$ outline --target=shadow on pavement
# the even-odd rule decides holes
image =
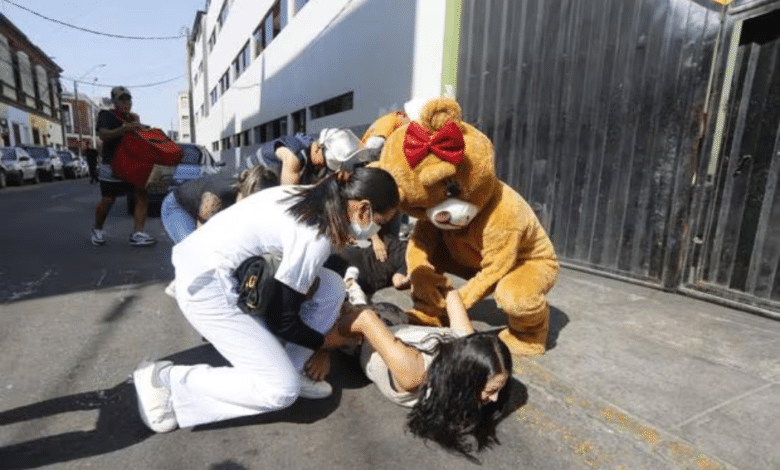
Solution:
[[[55,398],[0,413],[0,425],[7,425],[73,411],[99,409],[99,415],[95,429],[87,431],[75,431],[40,438],[0,448],[0,460],[4,469],[21,469],[34,468],[106,453],[137,444],[152,435],[138,417],[134,388],[130,382],[126,381],[111,388]]]
[[[482,301],[473,306],[469,311],[469,315],[472,320],[483,322],[493,327],[502,328],[506,326],[506,315],[499,310],[494,300],[490,298]],[[569,318],[566,313],[554,306],[550,306],[549,321],[549,330],[547,342],[547,349],[550,350],[556,346],[558,337],[560,333],[566,326],[569,322]]]
[[[138,414],[134,385],[128,380],[111,388],[80,393],[51,399],[5,411],[0,412],[0,426],[35,420],[73,411],[98,410],[99,414],[95,428],[88,431],[74,431],[30,440],[16,444],[0,447],[0,467],[9,470],[34,468],[108,453],[137,444],[154,435],[142,422]],[[325,400],[312,400],[300,399],[287,409],[275,412],[196,427],[195,431],[278,422],[311,423],[326,417],[334,411],[340,403],[342,387],[355,388],[367,385],[368,381],[353,364],[349,364],[346,355],[342,358],[337,355],[334,359],[330,382],[334,385],[334,395]],[[176,364],[189,365],[205,363],[215,366],[223,366],[228,364],[211,345],[205,344],[161,359],[171,360]],[[213,469],[230,470],[244,468],[232,462],[214,464]]]

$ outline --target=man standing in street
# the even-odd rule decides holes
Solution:
[[[136,188],[129,183],[121,180],[114,174],[111,164],[119,144],[123,136],[128,130],[142,126],[138,116],[130,111],[132,104],[132,98],[129,90],[121,85],[111,89],[111,98],[115,109],[100,111],[97,118],[96,131],[103,143],[102,154],[102,163],[99,170],[99,177],[101,192],[101,199],[96,208],[95,223],[91,233],[91,243],[97,247],[106,243],[103,227],[110,210],[118,196],[133,193],[136,201],[134,213],[134,233],[130,236],[129,243],[134,246],[147,246],[157,243],[155,239],[143,231],[147,216],[148,206],[148,196],[144,188]]]

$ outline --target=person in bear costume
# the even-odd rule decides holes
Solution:
[[[407,313],[413,323],[439,327],[447,322],[444,293],[451,283],[444,273],[451,273],[467,281],[458,291],[467,309],[492,293],[499,309],[507,315],[507,327],[498,334],[513,353],[529,355],[545,353],[549,321],[549,306],[545,296],[555,283],[559,267],[553,245],[529,204],[514,190],[498,179],[495,172],[493,144],[483,133],[461,120],[461,109],[457,102],[448,98],[435,98],[424,106],[417,121],[404,125],[388,136],[379,160],[373,164],[391,173],[399,186],[401,211],[418,219],[409,241],[406,255],[408,271],[411,277],[413,308]]]

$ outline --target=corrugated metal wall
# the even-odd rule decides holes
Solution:
[[[462,0],[459,68],[457,93],[466,118],[494,139],[499,176],[518,190],[533,205],[547,227],[561,259],[569,263],[667,286],[679,284],[683,270],[681,264],[686,241],[693,181],[705,123],[705,109],[709,77],[718,42],[723,6],[708,0]]]
[[[725,60],[725,73],[720,87],[723,113],[713,130],[712,146],[704,147],[709,158],[702,161],[700,185],[696,193],[700,216],[697,225],[697,245],[693,252],[693,287],[754,305],[774,307],[780,312],[780,268],[780,192],[777,187],[780,170],[780,9],[750,19],[737,25],[729,56]]]

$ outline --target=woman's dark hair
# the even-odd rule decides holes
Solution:
[[[427,371],[425,380],[418,390],[420,398],[407,417],[407,428],[415,435],[435,442],[448,450],[455,451],[473,460],[471,453],[475,448],[480,451],[497,443],[496,426],[508,401],[512,369],[511,353],[505,344],[493,333],[475,333],[465,337],[440,342],[434,351],[436,355]],[[480,396],[489,378],[505,372],[510,375],[507,385],[500,391],[496,402],[480,403]]]
[[[374,213],[382,213],[399,205],[399,194],[397,184],[391,175],[383,169],[360,167],[350,172],[338,172],[328,176],[314,186],[303,188],[290,197],[297,200],[287,211],[298,220],[307,225],[318,227],[319,233],[327,235],[339,249],[350,241],[350,223],[347,213],[347,201],[351,199],[357,200],[368,199]]]

